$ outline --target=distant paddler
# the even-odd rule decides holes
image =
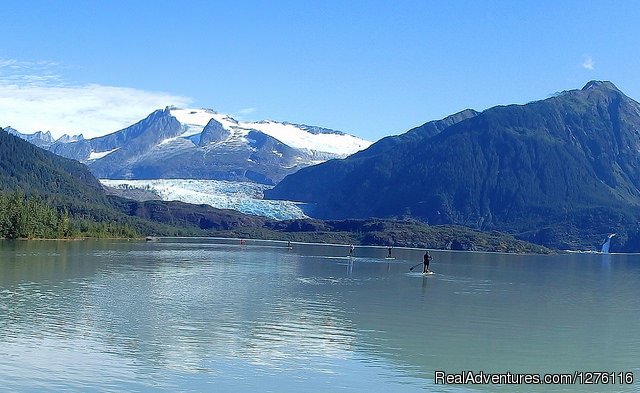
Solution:
[[[392,254],[392,246],[390,245],[389,244],[387,248],[388,250],[388,255],[384,258],[388,260],[392,260],[396,259]]]
[[[350,247],[349,251],[349,255],[347,256],[352,257],[353,257],[355,252],[355,248],[353,244],[351,244]]]
[[[423,257],[423,274],[429,273],[431,272],[429,269],[429,264],[432,258],[432,256],[430,255],[428,250],[427,249]]]

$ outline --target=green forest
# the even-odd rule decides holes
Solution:
[[[67,238],[90,237],[137,237],[141,235],[129,225],[118,223],[112,221],[98,222],[92,220],[72,218],[66,208],[60,211],[52,207],[36,196],[26,196],[19,192],[14,192],[12,195],[0,194],[0,237],[9,239],[26,238]]]

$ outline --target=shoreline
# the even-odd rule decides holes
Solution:
[[[145,240],[144,237],[129,238],[125,237],[79,237],[77,238],[11,238],[13,239],[5,238],[1,238],[0,240],[7,241],[72,241],[95,240]]]
[[[392,248],[397,249],[417,251],[424,251],[426,250],[440,252],[465,253],[484,254],[513,255],[520,255],[524,256],[531,255],[539,255],[544,256],[561,254],[555,250],[550,253],[518,252],[491,251],[487,250],[456,250],[437,248],[397,246],[393,245]],[[261,239],[233,237],[205,236],[157,236],[158,241],[174,239],[182,239],[186,240],[191,239],[195,240],[200,239],[204,240],[208,239],[213,240],[231,240],[238,241],[243,240],[246,242],[273,242],[287,244],[288,240],[274,239]],[[291,240],[292,245],[298,244],[300,245],[321,246],[344,247],[348,248],[351,244],[343,243],[334,243],[312,242],[297,241]],[[386,250],[388,246],[384,245],[358,244],[352,244],[357,248],[377,249]],[[245,242],[244,246],[249,245]]]
[[[4,238],[0,240],[7,241],[44,241],[48,242],[53,241],[63,241],[68,242],[102,240],[118,240],[129,241],[154,242],[172,239],[191,239],[196,240],[200,239],[204,240],[208,239],[213,240],[234,240],[239,242],[241,240],[253,242],[273,242],[286,244],[289,240],[259,238],[239,237],[201,236],[145,236],[132,238],[124,237],[89,237],[67,238],[20,238],[10,239]],[[497,251],[485,250],[457,250],[428,247],[411,247],[407,246],[393,245],[393,249],[413,250],[416,251],[425,250],[441,252],[487,254],[510,255],[568,255],[574,254],[585,255],[640,255],[640,253],[602,253],[597,251],[587,250],[557,250],[549,249],[550,253],[520,252]],[[343,243],[319,242],[298,241],[291,240],[291,244],[343,247],[349,247],[351,244]],[[366,244],[355,244],[353,245],[360,248],[377,249],[387,249],[388,245]]]

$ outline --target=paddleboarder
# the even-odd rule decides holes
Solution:
[[[350,245],[349,254],[349,255],[351,258],[354,254],[355,249],[354,245]]]
[[[426,250],[426,251],[423,258],[423,265],[424,265],[423,269],[423,273],[427,273],[430,272],[429,267],[430,260],[432,259],[432,256],[430,255],[428,250]]]
[[[393,258],[392,255],[392,247],[390,244],[388,247],[388,254],[387,258]]]

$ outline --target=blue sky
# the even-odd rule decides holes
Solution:
[[[521,103],[544,98],[558,91],[579,88],[592,79],[611,80],[631,98],[640,99],[640,44],[640,3],[631,1],[309,1],[17,1],[2,1],[3,38],[0,44],[0,126],[11,125],[23,132],[47,129],[96,135],[119,129],[146,116],[152,109],[172,104],[209,108],[249,120],[272,119],[318,125],[341,130],[372,140],[403,132],[427,121],[437,119],[466,108],[481,110],[500,104]]]

